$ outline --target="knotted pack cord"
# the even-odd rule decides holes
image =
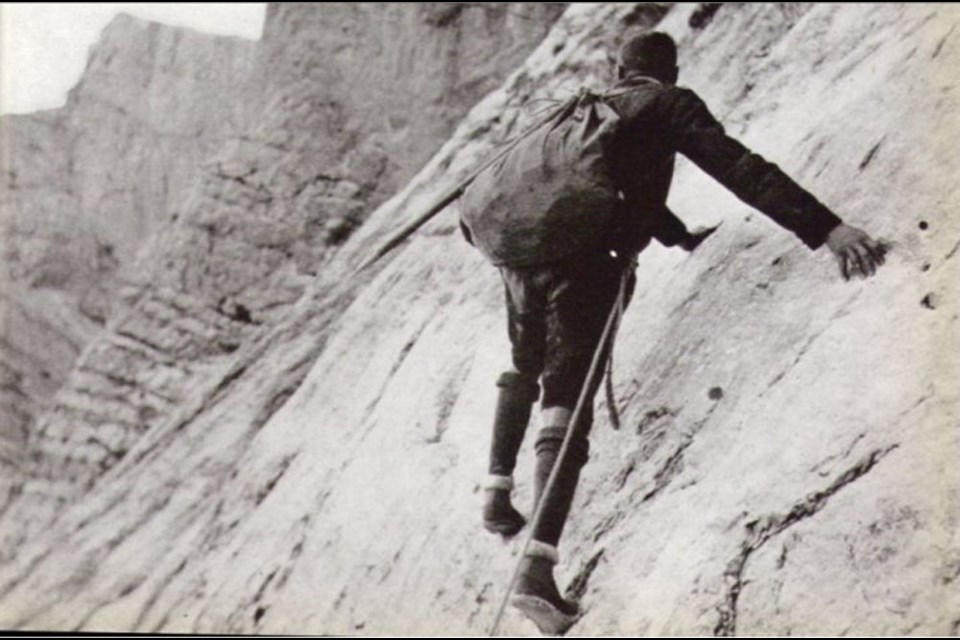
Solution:
[[[616,406],[616,399],[614,393],[612,377],[613,373],[612,351],[606,364],[605,381],[604,387],[609,419],[614,430],[619,430],[621,426],[620,418],[618,410]]]
[[[566,456],[580,415],[587,400],[587,392],[599,368],[601,355],[609,342],[612,349],[614,333],[625,305],[627,283],[635,265],[635,259],[632,259],[624,269],[620,281],[617,297],[607,319],[600,339],[594,352],[590,366],[582,387],[560,450],[541,496],[536,505],[519,561],[515,567],[503,598],[489,633],[491,637],[496,635],[510,596],[519,576],[520,565],[528,550],[543,513],[543,507],[555,484],[559,471]]]
[[[616,316],[612,332],[606,364],[605,381],[605,394],[609,418],[612,426],[614,430],[619,430],[621,426],[621,422],[614,393],[613,380],[613,352],[617,333],[625,310],[626,302],[625,292],[623,296],[618,296],[615,308],[616,312]],[[635,265],[635,257],[630,263],[628,269],[632,270]]]

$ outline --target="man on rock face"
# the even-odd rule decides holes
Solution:
[[[608,102],[622,121],[609,161],[613,180],[624,197],[623,214],[600,245],[550,263],[520,268],[500,267],[505,287],[513,368],[500,376],[483,513],[484,528],[509,538],[525,526],[525,519],[511,504],[512,474],[534,402],[540,399],[543,423],[536,437],[535,500],[539,502],[568,430],[573,430],[568,448],[522,563],[513,601],[546,633],[562,633],[578,618],[578,605],[561,597],[553,578],[558,544],[589,447],[588,436],[593,420],[592,401],[599,384],[599,375],[591,382],[577,425],[569,423],[624,273],[635,255],[654,239],[693,250],[712,230],[692,235],[665,207],[676,153],[680,152],[740,198],[794,234],[812,250],[826,244],[839,261],[843,277],[873,275],[884,260],[885,247],[860,230],[849,226],[776,167],[728,136],[695,92],[675,85],[678,76],[676,45],[667,34],[652,32],[631,39],[618,51],[618,82]],[[632,273],[626,297],[632,292]]]

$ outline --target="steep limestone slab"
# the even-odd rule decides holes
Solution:
[[[675,209],[692,222],[725,220],[721,231],[691,257],[654,247],[642,256],[636,297],[621,330],[615,377],[623,428],[610,430],[600,404],[589,466],[563,544],[561,578],[581,595],[586,614],[574,634],[948,633],[956,628],[956,482],[949,462],[957,458],[955,352],[957,305],[953,295],[960,231],[949,213],[957,201],[955,144],[945,132],[955,111],[956,11],[944,6],[792,6],[784,8],[723,6],[706,26],[691,28],[692,6],[670,12],[662,26],[677,35],[685,52],[683,81],[703,91],[734,133],[793,173],[851,221],[896,242],[888,265],[870,282],[843,283],[829,256],[805,249],[686,166],[677,177]],[[407,189],[373,213],[277,326],[233,354],[213,390],[196,390],[174,420],[161,421],[74,507],[61,514],[45,539],[21,542],[3,570],[0,606],[5,626],[58,628],[345,633],[485,633],[520,550],[481,533],[479,491],[497,377],[507,358],[498,277],[457,235],[454,216],[442,216],[360,281],[344,281],[349,268],[522,122],[516,106],[536,92],[558,95],[584,81],[600,85],[607,77],[606,47],[635,17],[629,7],[571,7],[522,70],[480,104]],[[529,504],[530,450],[521,452],[519,504]],[[530,623],[510,612],[503,628],[518,635],[535,633]],[[750,68],[751,90],[725,68]]]

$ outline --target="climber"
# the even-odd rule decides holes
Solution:
[[[509,538],[527,523],[510,501],[516,458],[535,402],[540,400],[542,424],[535,441],[534,494],[538,501],[568,429],[572,429],[571,442],[520,567],[513,602],[546,633],[562,633],[579,617],[578,605],[561,597],[553,577],[559,542],[582,468],[588,457],[588,438],[593,416],[591,404],[600,379],[593,380],[577,425],[569,422],[624,271],[632,268],[632,258],[654,239],[693,250],[713,229],[690,234],[665,206],[677,151],[683,154],[746,203],[758,209],[813,250],[825,244],[836,257],[843,278],[871,276],[884,261],[885,246],[862,231],[848,225],[776,167],[731,138],[693,91],[675,85],[678,73],[676,45],[669,35],[650,31],[627,41],[617,54],[617,90],[608,101],[622,121],[609,161],[611,176],[624,197],[624,214],[598,245],[552,262],[522,267],[499,267],[505,289],[513,368],[498,377],[499,394],[495,414],[482,518],[486,529]]]

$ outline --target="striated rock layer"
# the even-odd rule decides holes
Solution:
[[[182,219],[155,240],[144,262],[140,298],[85,352],[54,409],[43,415],[37,472],[3,514],[0,626],[25,629],[368,634],[484,634],[490,627],[522,543],[493,540],[478,524],[496,376],[507,364],[499,277],[457,234],[454,206],[370,272],[351,278],[352,267],[523,124],[528,97],[560,97],[581,84],[602,87],[609,79],[608,50],[626,33],[660,18],[655,8],[571,6],[525,64],[472,110],[451,138],[403,190],[377,208],[339,248],[306,260],[294,234],[298,197],[312,189],[348,189],[341,174],[312,182],[303,156],[285,155],[283,122],[298,122],[322,106],[278,98],[258,135],[215,159]],[[620,331],[613,376],[622,429],[611,429],[601,405],[590,457],[561,548],[560,582],[581,599],[585,613],[572,634],[715,635],[945,635],[960,629],[957,456],[957,272],[960,226],[950,212],[958,204],[956,134],[959,10],[949,5],[725,5],[711,15],[693,6],[676,6],[660,23],[681,45],[681,82],[701,92],[732,133],[789,171],[850,222],[894,243],[889,262],[871,282],[842,282],[829,255],[811,252],[686,164],[679,169],[671,206],[690,223],[724,223],[693,256],[653,247],[640,257],[637,293]],[[123,456],[92,452],[72,466],[55,445],[83,430]],[[79,409],[109,406],[81,390],[97,375],[117,398],[110,412],[130,424],[97,423]],[[528,442],[518,472],[520,504],[529,504],[531,455]],[[377,166],[349,181],[376,202]],[[504,632],[534,634],[531,624],[509,610]],[[44,500],[59,490],[70,505]]]
[[[42,403],[63,383],[78,354],[104,324],[117,289],[117,272],[128,268],[141,244],[171,213],[194,180],[204,158],[220,146],[225,138],[247,128],[257,94],[249,82],[256,67],[257,49],[255,41],[215,36],[147,22],[121,14],[106,27],[99,42],[91,50],[86,70],[63,108],[33,114],[4,116],[0,121],[3,155],[0,165],[0,219],[3,241],[0,287],[0,358],[3,380],[0,397],[0,462],[6,477],[21,461],[31,419]]]
[[[24,457],[24,443],[31,457],[22,474],[43,479],[38,492],[48,497],[80,490],[127,451],[139,434],[170,415],[189,388],[238,348],[246,335],[259,332],[300,295],[330,248],[343,242],[362,220],[367,210],[409,177],[447,137],[466,110],[524,60],[562,10],[562,4],[270,6],[262,45],[202,35],[121,17],[110,24],[64,111],[12,119],[8,210],[14,214],[7,263],[16,286],[8,304],[5,373],[13,429],[3,461],[11,465]],[[159,227],[160,232],[139,269],[130,271],[130,255]],[[75,359],[108,316],[112,317],[111,336],[92,344],[73,368]],[[30,320],[39,317],[61,320],[40,336]],[[62,395],[48,399],[74,369]],[[66,158],[56,152],[65,144],[73,150]],[[46,407],[30,427],[40,402]],[[47,480],[64,489],[50,492]]]

